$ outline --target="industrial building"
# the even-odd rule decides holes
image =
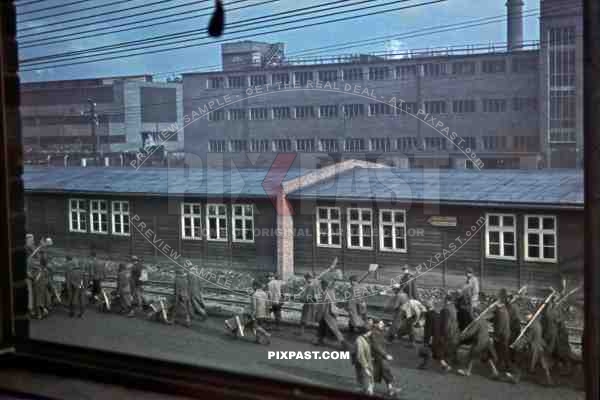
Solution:
[[[185,126],[185,150],[199,156],[205,165],[270,165],[278,152],[299,152],[297,162],[304,167],[320,167],[346,159],[361,159],[407,168],[567,168],[580,167],[582,158],[582,94],[583,22],[581,1],[541,0],[540,42],[527,41],[523,36],[523,0],[507,0],[507,42],[500,45],[476,46],[410,51],[392,56],[352,55],[311,58],[287,58],[283,43],[272,44],[250,41],[222,44],[222,71],[183,74],[183,110],[187,116],[227,97],[230,103],[210,110],[207,115]],[[449,141],[424,122],[424,115],[433,116],[461,138],[460,144]],[[316,89],[318,84],[360,87],[358,91]],[[269,94],[248,96],[251,90],[272,88]],[[376,98],[362,95],[363,89],[376,94]],[[396,106],[390,106],[389,99],[397,99]]]
[[[26,153],[56,155],[57,162],[62,163],[64,154],[83,154],[96,153],[108,156],[124,152],[134,152],[146,145],[151,146],[159,143],[158,135],[162,132],[171,129],[174,124],[180,124],[183,118],[182,101],[182,84],[153,82],[151,76],[145,75],[26,83],[21,84],[20,90],[21,106],[22,136]],[[178,132],[174,128],[174,132],[164,144],[166,151],[182,151],[184,146],[183,132]]]
[[[421,267],[420,285],[455,287],[463,282],[465,268],[472,267],[480,278],[484,289],[515,288],[527,284],[533,289],[556,286],[563,277],[577,278],[582,274],[583,234],[583,173],[578,170],[487,170],[483,171],[404,169],[360,161],[349,160],[315,170],[296,169],[282,170],[262,168],[240,169],[108,168],[54,168],[26,167],[24,173],[26,232],[52,237],[56,247],[72,254],[86,254],[92,247],[100,254],[119,260],[133,253],[148,262],[183,265],[186,260],[199,266],[259,273],[278,271],[285,279],[293,274],[323,271],[336,256],[343,273],[348,274],[364,272],[372,262],[380,265],[378,280],[385,283],[400,275],[403,264]]]

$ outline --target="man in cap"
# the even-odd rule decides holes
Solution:
[[[372,359],[373,357],[373,379],[374,383],[384,382],[386,386],[388,396],[394,396],[400,389],[395,387],[395,381],[390,364],[389,363],[394,358],[386,351],[385,344],[385,334],[384,336],[385,325],[383,320],[375,321],[369,320],[367,325],[371,330],[370,340]]]
[[[207,320],[207,315],[206,306],[203,299],[202,290],[202,278],[199,276],[198,271],[196,266],[192,266],[188,275],[190,292],[191,302],[191,309],[192,313],[199,316],[203,320]]]
[[[305,331],[305,327],[314,323],[315,321],[316,311],[320,290],[318,286],[318,280],[315,279],[311,273],[306,273],[304,276],[304,284],[305,286],[300,297],[303,304],[302,309],[300,325],[300,331],[296,333],[299,335],[303,335]]]
[[[546,345],[543,338],[543,329],[539,318],[535,318],[531,323],[523,338],[517,343],[517,347],[528,353],[530,357],[529,372],[534,374],[538,364],[540,364],[545,373],[547,385],[552,385],[553,381],[550,372],[546,352]],[[533,313],[529,311],[526,317],[527,321],[531,321],[533,317]]]
[[[509,313],[506,306],[508,296],[505,289],[501,289],[498,296],[498,300],[499,302],[494,309],[494,314],[492,319],[493,329],[493,339],[495,352],[497,356],[498,366],[500,370],[504,370],[506,377],[514,383],[517,383],[517,379],[513,372],[511,356],[509,347],[511,343],[510,340],[511,336],[510,321]]]
[[[82,319],[85,308],[85,291],[86,285],[84,279],[84,275],[83,270],[77,261],[73,259],[69,254],[66,258],[67,265],[66,268],[66,274],[65,279],[67,287],[67,291],[69,302],[69,310],[70,308],[69,316],[74,318],[75,312],[75,306],[77,305],[79,309],[78,317]]]
[[[479,297],[480,287],[478,278],[474,274],[472,268],[468,267],[466,270],[466,283],[464,287],[470,298],[471,311],[474,319],[479,313]]]
[[[131,257],[131,262],[128,268],[130,270],[131,282],[131,290],[133,298],[133,305],[141,309],[143,306],[143,277],[142,277],[144,269],[142,264],[137,256],[133,255]]]
[[[183,269],[177,268],[174,284],[174,293],[175,301],[173,321],[178,323],[180,314],[184,316],[184,325],[191,328],[191,301],[190,296],[189,281]]]
[[[472,367],[475,360],[488,363],[492,371],[492,377],[497,378],[499,374],[495,364],[496,356],[492,341],[489,335],[490,326],[489,322],[486,318],[482,317],[471,325],[466,331],[461,334],[461,342],[470,342],[471,346],[469,351],[467,367],[466,369],[460,369],[457,371],[460,375],[467,376],[471,376]]]
[[[270,312],[274,314],[275,322],[274,330],[280,330],[280,326],[283,303],[282,288],[285,284],[285,282],[279,278],[279,276],[275,274],[269,274],[269,281],[267,286],[270,308]]]
[[[127,317],[135,317],[135,312],[132,306],[131,279],[130,272],[127,267],[125,263],[120,263],[119,266],[117,278],[117,292],[122,313],[127,313]]]
[[[263,286],[260,282],[254,281],[253,286],[254,291],[251,298],[250,309],[251,322],[249,326],[252,327],[255,334],[256,342],[260,342],[261,335],[268,340],[270,334],[264,329],[265,323],[268,317],[267,309],[268,305],[268,294],[263,290]]]
[[[444,305],[440,312],[440,363],[446,372],[450,371],[452,369],[449,364],[457,362],[457,352],[460,332],[458,326],[457,313],[455,305],[455,294],[451,292],[445,296]]]
[[[402,320],[401,305],[402,297],[407,295],[401,290],[402,288],[401,284],[395,282],[392,286],[393,296],[390,302],[385,306],[386,310],[392,313],[393,317],[392,323],[388,331],[387,338],[386,338],[390,343],[395,339],[402,324]]]
[[[403,274],[400,281],[400,285],[402,286],[402,290],[406,293],[409,298],[418,300],[418,293],[416,285],[416,277],[410,272],[408,264],[403,265]]]
[[[331,332],[336,338],[338,342],[342,347],[346,347],[346,343],[343,335],[338,328],[337,323],[338,308],[336,306],[336,297],[332,282],[327,279],[321,279],[321,288],[324,294],[317,304],[316,315],[316,320],[319,325],[316,339],[313,343],[316,345],[321,345],[324,343],[324,339],[328,332]]]
[[[417,367],[420,369],[426,369],[431,358],[437,360],[441,360],[440,335],[441,331],[440,320],[440,314],[436,311],[432,300],[427,300],[424,304],[427,310],[425,314],[425,321],[423,337],[423,347],[419,350],[419,355],[422,359],[421,364]]]
[[[351,358],[352,363],[354,366],[357,380],[363,393],[370,396],[374,394],[374,372],[373,357],[371,349],[371,344],[370,337],[371,333],[365,325],[356,329],[360,335],[355,339],[354,348]]]
[[[354,332],[356,328],[365,325],[367,318],[367,305],[363,295],[365,295],[361,289],[357,276],[353,275],[348,279],[350,280],[351,290],[350,296],[347,302],[347,310],[349,315],[348,320],[350,332]]]
[[[47,264],[48,262],[46,257],[44,257],[39,259],[39,266],[33,276],[34,308],[36,317],[39,319],[45,318],[49,313],[48,308],[51,303],[51,298],[49,290],[51,277],[50,275],[50,271]]]

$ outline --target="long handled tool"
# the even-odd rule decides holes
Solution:
[[[517,338],[515,340],[510,346],[510,348],[514,348],[515,346],[523,336],[527,330],[547,305],[553,297],[557,294],[555,290],[552,287],[552,292],[545,300],[530,319],[526,325],[521,331]]]
[[[102,291],[103,298],[105,302],[105,304],[107,311],[110,311],[110,302],[106,293],[105,289],[100,290]]]
[[[32,253],[28,258],[27,261],[28,264],[31,260],[42,248],[52,246],[53,244],[53,242],[51,238],[49,237],[45,239],[40,243],[40,244]]]
[[[498,305],[501,301],[497,300],[491,304],[485,309],[470,323],[465,328],[461,333],[461,335],[465,334],[470,328],[488,312]],[[527,286],[522,286],[517,293],[519,295],[523,294],[526,290]]]
[[[577,292],[578,291],[582,288],[582,285],[579,285],[579,286],[573,289],[560,298],[555,304],[557,306],[559,305],[570,296]]]
[[[357,282],[360,283],[365,280],[368,276],[370,274],[376,272],[379,266],[378,264],[370,264],[369,267],[369,269],[365,272],[358,278]]]
[[[337,266],[338,261],[338,257],[335,257],[331,265],[326,269],[319,274],[315,279],[318,280],[320,279],[326,274],[332,270]],[[307,286],[305,286],[305,287],[292,297],[292,298],[297,299],[306,290]]]

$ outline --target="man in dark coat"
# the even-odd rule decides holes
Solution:
[[[127,267],[130,271],[131,287],[131,291],[133,298],[133,305],[139,308],[143,308],[144,303],[143,296],[143,281],[142,276],[144,269],[142,264],[137,256],[133,255],[131,258],[131,264]]]
[[[474,319],[472,311],[470,294],[464,290],[460,292],[455,301],[457,313],[457,318],[459,329],[462,332]]]
[[[354,332],[357,328],[365,325],[367,320],[367,306],[364,298],[364,294],[361,290],[357,277],[354,275],[350,277],[351,293],[347,302],[348,320],[350,332]]]
[[[96,253],[93,249],[90,253],[89,271],[88,272],[90,278],[92,282],[92,301],[94,302],[101,301],[102,291],[102,283],[105,278],[106,280],[106,262],[101,260],[97,259]]]
[[[419,351],[419,355],[422,359],[421,364],[417,367],[420,369],[426,369],[431,358],[437,360],[441,360],[440,333],[441,335],[440,314],[435,310],[432,300],[425,301],[425,306],[427,310],[425,314],[425,320],[423,336],[423,346]]]
[[[66,276],[67,292],[69,301],[70,317],[74,317],[75,313],[75,307],[78,306],[79,312],[77,317],[82,318],[85,310],[85,290],[86,286],[85,282],[83,269],[76,260],[73,260],[71,256],[67,256],[66,259],[67,263],[66,272]]]
[[[321,279],[321,286],[323,293],[317,304],[316,313],[316,320],[319,326],[318,327],[317,336],[313,344],[318,345],[323,344],[328,332],[333,333],[338,342],[342,347],[346,347],[346,343],[343,335],[338,328],[337,323],[338,308],[336,306],[336,297],[332,282],[326,279]]]
[[[51,299],[49,291],[50,281],[50,272],[47,263],[47,258],[41,257],[39,261],[39,266],[35,271],[33,276],[34,308],[37,318],[40,319],[47,317],[49,313],[48,308],[51,303]]]
[[[558,332],[558,309],[555,305],[555,296],[553,296],[542,312],[540,319],[545,345],[545,350],[548,356],[552,357],[556,353],[556,349]]]
[[[455,306],[455,300],[452,294],[449,293],[445,298],[445,302],[440,314],[440,363],[446,372],[452,369],[449,364],[457,362],[457,351],[459,343],[459,339],[460,333],[457,318],[457,312]]]
[[[206,306],[203,298],[202,291],[202,279],[199,275],[196,267],[195,266],[190,269],[190,271],[188,275],[190,292],[191,310],[193,314],[199,316],[203,320],[207,320],[207,315]]]
[[[473,323],[469,329],[461,335],[461,341],[469,341],[471,345],[468,357],[467,369],[460,369],[457,371],[460,375],[467,376],[471,376],[472,366],[475,359],[483,362],[487,361],[491,369],[493,378],[497,378],[499,374],[495,364],[496,356],[492,341],[489,335],[489,330],[490,326],[489,321],[483,317]]]
[[[132,306],[131,281],[130,272],[125,264],[121,263],[119,266],[119,269],[117,279],[117,292],[119,299],[122,314],[123,313],[128,313],[128,317],[135,317],[135,312]]]
[[[409,299],[414,299],[418,300],[418,293],[416,285],[416,277],[411,273],[407,264],[405,264],[403,268],[403,274],[401,278],[400,283],[403,292],[406,293]]]
[[[386,311],[387,311],[392,313],[392,323],[388,331],[386,339],[391,342],[396,338],[400,329],[402,325],[402,318],[403,318],[401,309],[403,298],[407,298],[406,293],[402,289],[401,284],[393,284],[392,288],[393,296],[390,300],[388,304],[386,304]]]
[[[511,333],[509,342],[512,344],[516,340],[520,333],[522,326],[521,316],[521,312],[519,308],[519,299],[518,294],[513,294],[507,298],[506,306],[509,316],[509,324]],[[511,361],[515,367],[518,365],[517,358],[517,352],[512,348],[509,349]]]
[[[387,392],[388,396],[393,396],[400,390],[394,387],[394,382],[395,380],[389,362],[394,358],[386,351],[385,346],[384,328],[385,326],[383,321],[378,321],[369,323],[371,330],[370,340],[372,360],[373,360],[373,375],[374,383],[378,383],[382,381],[386,384]]]
[[[507,301],[507,295],[506,290],[502,289],[499,294],[499,304],[494,308],[492,321],[493,323],[493,335],[494,347],[497,357],[499,369],[504,371],[506,377],[516,384],[517,379],[513,373],[513,369],[510,351],[509,347],[511,343],[510,340],[511,336],[510,319],[506,305]]]
[[[533,374],[538,364],[541,365],[545,373],[547,384],[552,385],[553,383],[550,373],[549,368],[546,351],[546,345],[543,336],[543,330],[541,322],[539,318],[536,318],[531,324],[523,337],[518,344],[518,346],[528,352],[530,357],[529,372]],[[530,313],[526,316],[528,321],[532,319],[534,314]]]
[[[300,325],[300,331],[296,333],[299,335],[304,335],[305,327],[314,323],[316,314],[317,303],[319,302],[320,293],[319,282],[315,279],[311,273],[304,274],[305,286],[300,297],[303,304],[302,309]]]
[[[191,303],[189,285],[189,281],[183,269],[178,269],[176,275],[174,285],[174,292],[175,298],[174,311],[172,320],[175,322],[179,322],[179,316],[183,315],[185,320],[184,325],[191,328]]]

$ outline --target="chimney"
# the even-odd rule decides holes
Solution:
[[[507,49],[509,52],[523,48],[523,10],[524,2],[521,0],[507,0],[506,4],[507,10]]]

